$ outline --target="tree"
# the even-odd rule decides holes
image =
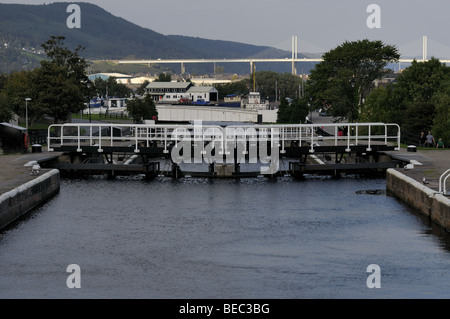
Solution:
[[[283,96],[281,99],[278,112],[277,115],[277,123],[282,124],[286,124],[290,123],[292,110],[286,98],[286,97]]]
[[[84,109],[89,81],[85,72],[88,63],[80,56],[80,52],[84,49],[79,46],[73,51],[63,46],[65,37],[59,36],[52,36],[49,40],[41,45],[49,59],[41,61],[41,68],[37,69],[35,83],[37,93],[37,97],[33,103],[41,112],[53,117],[55,124],[60,120],[66,120],[71,113],[75,113]]]
[[[153,81],[157,82],[171,82],[171,76],[170,74],[160,73],[158,76],[158,78]]]
[[[432,99],[433,95],[442,90],[448,85],[448,80],[450,76],[450,68],[436,58],[432,57],[431,59],[425,62],[419,62],[414,60],[409,67],[405,69],[397,79],[397,87],[402,90],[405,99],[411,102],[426,102]]]
[[[395,123],[399,124],[404,120],[405,104],[404,96],[402,91],[393,85],[389,85],[386,87],[380,87],[373,90],[367,97],[359,119],[364,122],[374,122]]]
[[[145,80],[139,87],[136,91],[136,94],[139,95],[144,95],[146,87],[148,86],[150,82],[147,80]]]
[[[402,122],[402,129],[403,133],[407,133],[411,135],[419,135],[422,130],[426,132],[431,129],[433,124],[435,109],[435,104],[431,102],[419,101],[411,104],[407,108],[404,113],[404,119]]]
[[[447,92],[438,94],[435,97],[435,101],[436,105],[433,126],[432,130],[434,135],[437,139],[442,138],[447,148],[450,146],[450,95],[447,89]]]
[[[4,73],[0,74],[0,91],[2,91],[6,85],[6,83],[7,83],[9,79],[9,75]]]
[[[259,92],[262,97],[267,97],[274,102],[275,97],[279,98],[283,96],[294,98],[301,96],[299,93],[302,82],[301,78],[298,77],[289,73],[285,73],[281,74],[273,71],[260,71],[255,73],[255,80],[256,91]],[[240,81],[233,82],[224,84],[220,84],[215,86],[219,93],[219,99],[231,94],[247,94],[253,90],[253,78],[248,78]]]
[[[308,101],[304,98],[298,98],[294,100],[290,103],[288,103],[287,98],[283,96],[280,103],[279,108],[277,115],[277,123],[282,124],[300,124],[305,123],[307,116],[309,112],[309,105]]]
[[[290,122],[288,123],[297,124],[302,124],[306,122],[306,118],[309,112],[309,105],[308,101],[304,98],[297,98],[292,102],[291,107],[291,115]]]
[[[137,98],[127,101],[127,110],[129,114],[133,117],[135,123],[139,123],[147,119],[152,119],[153,117],[158,115],[156,107],[152,98],[150,95],[147,95],[143,98]]]
[[[37,92],[34,87],[35,75],[36,71],[22,71],[11,73],[5,83],[2,92],[2,97],[1,102],[4,115],[12,115],[13,112],[24,118],[26,117],[26,105],[25,98],[31,98],[32,102],[28,104],[28,120],[30,125],[34,118],[39,117],[38,109],[36,107],[34,101]]]
[[[215,87],[218,91],[219,99],[223,99],[225,96],[233,94],[241,95],[248,94],[249,90],[249,84],[248,80],[244,80],[240,81],[222,84],[216,84]]]
[[[132,90],[125,85],[121,83],[117,83],[116,78],[114,77],[109,77],[106,81],[100,78],[96,78],[94,82],[94,86],[93,90],[101,97],[109,97],[111,96],[121,98],[125,98],[131,95]]]
[[[5,93],[0,91],[0,122],[9,122],[12,118],[13,114],[9,104],[7,95]]]
[[[331,112],[333,116],[342,119],[346,118],[351,121],[357,120],[360,108],[363,106],[365,98],[371,90],[373,81],[381,78],[390,70],[386,70],[387,64],[398,60],[400,56],[396,48],[390,45],[386,45],[380,41],[370,41],[366,39],[360,41],[346,42],[323,55],[323,61],[316,65],[311,72],[310,77],[307,83],[306,92],[311,97],[316,108],[320,108],[324,105],[331,105]]]
[[[66,76],[73,78],[79,81],[81,85],[86,85],[88,78],[86,74],[86,71],[88,64],[86,60],[79,55],[84,49],[83,47],[79,46],[73,51],[63,46],[64,44],[65,37],[61,36],[51,36],[49,40],[41,45],[50,61],[46,60],[41,61],[42,68],[48,67],[50,65],[55,65],[64,68],[67,73]]]
[[[419,62],[415,61],[398,76],[395,83],[391,84],[387,87],[373,90],[367,98],[361,117],[372,122],[377,122],[396,123],[400,125],[402,130],[402,136],[406,137],[411,136],[417,136],[422,131],[427,131],[432,128],[445,138],[450,138],[449,134],[447,134],[449,126],[447,122],[449,116],[448,111],[450,91],[450,68],[435,58],[431,58],[428,62]]]

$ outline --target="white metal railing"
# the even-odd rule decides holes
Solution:
[[[440,177],[439,182],[439,193],[442,194],[446,195],[447,194],[446,185],[447,180],[450,176],[450,169],[449,169],[443,173]]]
[[[189,138],[193,141],[202,142],[213,142],[220,145],[221,152],[225,152],[228,146],[245,141],[252,142],[269,141],[273,144],[278,142],[281,154],[285,153],[291,142],[300,147],[306,142],[309,146],[309,153],[314,153],[317,146],[344,146],[346,151],[350,152],[353,146],[366,145],[366,150],[371,151],[374,145],[388,145],[393,146],[395,150],[400,150],[400,127],[396,124],[374,123],[338,123],[316,124],[280,125],[234,125],[223,127],[216,125],[202,125],[201,120],[193,124],[183,125],[114,124],[87,123],[83,124],[73,123],[51,125],[48,129],[48,150],[53,151],[55,147],[68,146],[75,146],[78,152],[83,152],[83,147],[90,146],[98,147],[98,152],[103,152],[103,147],[129,146],[133,145],[135,153],[139,153],[139,145],[147,147],[156,142],[163,145],[165,154],[169,152],[169,145],[184,138]],[[128,134],[114,134],[115,130],[126,131]]]

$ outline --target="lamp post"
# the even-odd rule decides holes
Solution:
[[[31,98],[27,98],[25,99],[26,103],[26,132],[28,135],[28,101],[31,101]]]
[[[91,123],[91,108],[90,93],[90,89],[91,85],[89,82],[86,84],[87,92],[87,100],[89,111],[89,123]]]
[[[353,123],[353,115],[355,103],[355,82],[356,84],[355,76],[353,76],[350,82],[351,83],[352,91],[352,97],[350,115],[350,123]],[[351,129],[348,130],[348,135],[349,133],[351,137],[352,136],[354,135],[353,132],[354,128],[355,127],[351,126]]]
[[[28,148],[29,137],[28,136],[28,101],[31,101],[31,98],[27,98],[25,99],[26,105],[26,112],[25,116],[26,124],[25,143],[26,148]]]
[[[355,98],[355,94],[354,90],[355,86],[355,77],[353,76],[350,82],[351,82],[352,92],[353,90],[352,94],[353,92],[353,97],[351,105],[350,117],[350,121],[352,124],[353,120],[354,103]]]

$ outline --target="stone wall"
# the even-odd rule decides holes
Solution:
[[[0,229],[3,228],[21,216],[50,198],[60,191],[60,175],[58,170],[52,170],[21,186],[14,189],[0,196]]]
[[[450,231],[450,199],[441,194],[439,194],[431,189],[411,178],[394,169],[388,169],[386,173],[386,187],[387,191],[407,204],[416,209],[447,230]]]

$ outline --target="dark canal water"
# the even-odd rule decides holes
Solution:
[[[348,178],[340,179],[317,178],[298,181],[286,177],[273,180],[262,178],[235,180],[215,180],[188,178],[177,180],[162,178],[148,182],[131,178],[111,180],[96,178],[73,180],[62,179],[61,193],[20,222],[0,234],[0,298],[296,298],[450,298],[450,263],[449,238],[447,234],[395,199],[385,194],[385,180]],[[66,284],[69,264],[78,264],[81,270],[81,289],[69,289]],[[368,277],[367,267],[372,264],[380,265],[381,288],[368,289],[366,282]]]

